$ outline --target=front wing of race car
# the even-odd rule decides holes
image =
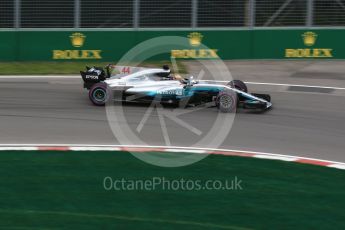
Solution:
[[[252,94],[241,91],[237,89],[233,88],[232,90],[233,90],[237,93],[238,97],[238,107],[241,107],[245,109],[261,109],[266,110],[271,108],[272,106],[271,99],[270,95],[266,94],[262,94],[254,93]]]

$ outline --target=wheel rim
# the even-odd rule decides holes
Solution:
[[[220,103],[222,107],[227,109],[230,108],[231,108],[232,104],[232,98],[226,95],[222,95],[224,96],[221,96],[220,101]]]
[[[93,93],[93,97],[97,102],[101,102],[105,101],[106,97],[106,93],[104,89],[98,88],[99,89],[95,89]]]

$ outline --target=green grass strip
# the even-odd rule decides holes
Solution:
[[[0,229],[175,229],[344,229],[345,183],[345,172],[337,169],[287,162],[249,158],[218,156],[213,155],[195,164],[179,168],[164,168],[146,164],[128,153],[122,152],[29,152],[12,151],[0,153]],[[148,181],[154,178],[162,178],[166,181],[200,181],[204,183],[210,180],[231,181],[235,178],[242,181],[241,189],[203,189],[197,190],[169,189],[158,186],[154,189],[105,189],[103,183],[106,176],[116,180],[126,179],[128,181]]]

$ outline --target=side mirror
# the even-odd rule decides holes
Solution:
[[[190,76],[187,82],[187,86],[193,86],[194,82],[193,78],[195,77],[191,76]]]

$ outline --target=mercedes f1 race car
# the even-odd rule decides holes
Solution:
[[[270,95],[264,94],[260,94],[248,93],[247,87],[245,83],[239,80],[232,80],[226,84],[217,83],[216,81],[194,80],[192,76],[187,78],[183,78],[177,74],[172,74],[168,66],[163,66],[163,68],[147,68],[109,65],[104,68],[96,67],[86,67],[86,71],[80,71],[84,84],[84,88],[89,89],[89,98],[94,105],[103,106],[110,101],[146,103],[156,103],[167,104],[186,107],[187,106],[194,106],[204,104],[214,105],[222,112],[233,112],[239,107],[246,109],[258,109],[263,111],[269,109],[272,105]]]

